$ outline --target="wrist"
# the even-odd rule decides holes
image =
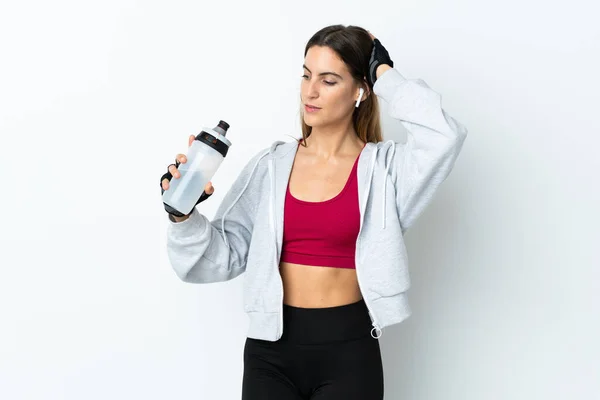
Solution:
[[[379,79],[380,76],[388,70],[392,68],[390,65],[386,64],[382,64],[377,67],[376,74],[377,79]]]
[[[188,219],[191,215],[193,211],[189,213],[189,214],[181,216],[182,217],[176,216],[174,215],[169,213],[168,216],[169,219],[173,222],[182,222]]]

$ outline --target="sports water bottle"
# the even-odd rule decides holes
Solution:
[[[179,165],[180,177],[171,179],[169,183],[169,187],[162,195],[163,202],[178,211],[186,215],[190,213],[204,191],[205,186],[212,178],[221,164],[232,143],[225,137],[229,124],[221,120],[217,126],[212,129],[204,127],[202,131],[198,134],[186,153],[187,161]]]

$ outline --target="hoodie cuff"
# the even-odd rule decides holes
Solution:
[[[387,103],[391,102],[395,93],[397,87],[402,83],[407,80],[397,69],[391,68],[386,71],[377,79],[373,88],[373,92],[380,97],[382,97]]]
[[[194,207],[191,214],[186,220],[179,222],[174,222],[168,218],[170,228],[172,232],[178,235],[184,235],[197,234],[199,229],[202,233],[206,228],[207,224],[207,220],[204,216],[200,214],[196,207]]]

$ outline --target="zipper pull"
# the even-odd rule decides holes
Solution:
[[[374,328],[371,331],[371,335],[374,339],[378,339],[382,336],[383,332],[383,330],[375,323],[373,324]],[[375,331],[375,335],[373,335],[373,331]]]

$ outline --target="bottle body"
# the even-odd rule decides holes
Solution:
[[[225,158],[231,143],[225,136],[229,125],[225,121],[221,121],[214,129],[204,128],[192,143],[186,155],[187,161],[179,165],[180,178],[171,178],[168,189],[162,195],[163,203],[185,215],[190,213],[200,198],[207,183],[211,180]]]
[[[186,156],[188,161],[179,165],[178,169],[180,173],[180,177],[171,179],[169,183],[169,188],[163,194],[163,202],[180,212],[184,214],[189,214],[202,194],[206,185],[212,178],[224,159],[222,155],[211,147],[207,146],[199,141],[195,140],[189,148]]]

